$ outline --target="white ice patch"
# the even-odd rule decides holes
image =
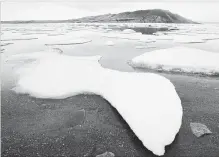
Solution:
[[[197,36],[183,35],[175,35],[177,36],[173,36],[174,40],[174,42],[179,43],[203,43],[206,41],[201,38]]]
[[[93,93],[101,96],[107,100],[115,107],[131,128],[143,143],[145,147],[152,151],[155,155],[163,155],[165,152],[165,146],[171,144],[173,141],[180,128],[182,119],[182,110],[180,98],[177,94],[173,85],[169,80],[159,75],[151,73],[133,73],[114,71],[116,70],[104,69],[98,62],[101,56],[85,57],[79,57],[69,56],[58,53],[39,52],[39,54],[35,53],[32,55],[20,55],[21,59],[36,58],[34,62],[25,65],[17,71],[19,75],[19,78],[16,87],[13,89],[18,93],[25,93],[38,98],[44,98],[59,99],[80,94]],[[18,54],[15,58],[19,60]]]
[[[197,35],[203,40],[218,40],[219,39],[219,35],[211,34],[199,34],[201,35]]]
[[[121,32],[127,34],[136,33],[133,29],[132,29],[126,29]]]
[[[39,38],[31,37],[26,37],[28,38],[24,37],[20,37],[18,38],[5,38],[0,40],[3,41],[15,41],[19,40],[17,41],[22,40],[34,40]]]
[[[139,45],[134,47],[137,49],[143,49],[156,48],[155,46],[151,46],[143,45]]]
[[[7,46],[12,44],[14,43],[3,43],[1,42],[0,46],[2,47]]]
[[[147,47],[148,46],[139,45],[134,47],[137,49],[146,49]]]
[[[82,44],[87,43],[93,41],[89,39],[79,38],[78,39],[66,40],[56,42],[52,43],[44,44],[47,45],[69,45]]]
[[[63,35],[65,34],[59,33],[50,33],[46,35],[51,36],[58,36]]]
[[[124,39],[131,40],[135,40],[141,42],[149,43],[157,41],[155,40],[157,39],[153,36],[149,35],[144,35],[140,33],[125,34],[117,32],[118,33],[112,32],[108,33],[104,33],[107,35],[103,35],[104,37],[113,38]]]
[[[113,46],[115,44],[111,41],[108,41],[104,44],[108,46]]]
[[[219,73],[219,53],[215,53],[202,50],[193,48],[181,47],[176,47],[172,48],[157,50],[145,53],[132,59],[131,64],[133,67],[142,68],[148,68],[161,70],[166,71],[184,72],[193,73],[201,73],[209,75],[214,75]]]
[[[164,35],[158,35],[160,36],[155,36],[155,39],[158,40],[173,40],[173,37],[172,36]]]

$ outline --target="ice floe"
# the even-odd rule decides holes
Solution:
[[[182,35],[176,35],[178,36],[173,36],[174,42],[181,43],[203,43],[206,41],[201,38],[197,36]]]
[[[47,45],[68,45],[83,44],[88,43],[92,41],[93,40],[82,38],[79,38],[75,39],[67,40],[59,41],[52,43],[44,44]]]
[[[137,49],[146,49],[148,47],[143,45],[139,45],[134,47]]]
[[[114,44],[114,42],[110,41],[108,41],[104,44],[108,46],[113,46]]]
[[[1,41],[1,47],[6,46],[13,44],[14,43],[2,43]]]
[[[133,29],[125,29],[121,32],[127,34],[136,33]]]
[[[182,109],[180,99],[176,92],[173,84],[169,80],[162,76],[151,73],[137,73],[121,72],[103,68],[98,62],[101,58],[100,56],[82,57],[69,56],[55,52],[49,52],[45,51],[41,52],[31,53],[21,54],[12,59],[22,60],[35,58],[35,61],[24,65],[17,70],[18,77],[18,81],[15,88],[13,90],[18,93],[28,94],[34,97],[41,98],[61,99],[79,94],[96,94],[101,96],[110,102],[112,106],[114,106],[129,125],[136,135],[143,143],[145,147],[157,155],[163,155],[165,152],[165,146],[171,144],[173,141],[180,128],[182,119]]]
[[[151,42],[155,42],[156,40],[153,36],[147,35],[143,35],[140,33],[136,33],[128,34],[127,32],[127,34],[119,32],[111,32],[107,33],[102,33],[103,38],[104,37],[111,38],[123,39],[130,40],[134,40],[142,42],[150,43]]]
[[[156,48],[155,46],[142,45],[138,45],[134,47],[137,49],[143,49]]]
[[[132,59],[131,63],[130,63],[133,67],[140,68],[149,68],[164,71],[182,72],[191,73],[199,73],[209,75],[218,75],[219,73],[219,53],[216,53],[202,50],[194,48],[180,47],[175,47],[171,48],[165,49],[151,51],[143,54]]]
[[[59,33],[51,33],[47,35],[50,36],[58,36],[63,35],[65,34]]]
[[[24,37],[20,37],[18,38],[10,38],[6,39],[8,38],[4,39],[1,39],[1,41],[11,41],[24,40],[30,40],[39,39],[35,37],[30,37],[26,38]]]

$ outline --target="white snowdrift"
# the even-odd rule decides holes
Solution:
[[[145,53],[132,59],[131,63],[130,63],[133,67],[142,68],[148,68],[166,71],[184,72],[191,73],[201,73],[209,75],[214,75],[219,73],[219,53],[215,53],[202,50],[193,48],[181,47],[174,47],[172,48],[157,50]]]
[[[85,94],[92,93],[100,95],[110,102],[118,111],[143,143],[145,147],[152,151],[155,155],[163,155],[165,151],[165,146],[171,144],[173,141],[180,128],[182,119],[182,111],[181,102],[172,83],[167,79],[159,75],[150,73],[135,73],[121,72],[102,68],[98,62],[101,56],[85,57],[79,57],[69,56],[54,52],[39,52],[39,54],[34,53],[34,56],[20,55],[21,59],[24,60],[36,57],[36,61],[25,65],[17,71],[19,75],[17,86],[13,89],[19,93],[25,93],[38,98],[46,98],[59,99],[83,93]],[[16,55],[15,59],[19,60],[19,55]]]

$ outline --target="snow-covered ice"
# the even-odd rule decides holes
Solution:
[[[18,38],[4,38],[0,40],[3,41],[11,41],[24,40],[30,40],[39,39],[35,37],[20,37]]]
[[[14,43],[2,43],[1,41],[1,45],[0,43],[1,47],[2,47],[13,44]]]
[[[82,44],[91,42],[93,40],[82,38],[77,38],[75,39],[69,40],[65,40],[52,43],[44,44],[47,45],[69,45]]]
[[[146,49],[148,47],[144,45],[138,45],[134,47],[137,49]]]
[[[104,44],[108,46],[113,46],[114,44],[114,42],[110,41],[108,41]]]
[[[121,32],[127,34],[136,33],[133,29],[132,29],[126,29]]]
[[[152,48],[157,48],[154,46],[142,45],[138,45],[134,47],[137,49],[146,49],[149,48],[147,49]]]
[[[174,40],[174,42],[179,43],[203,43],[206,41],[201,38],[197,36],[185,35],[175,35],[177,36],[173,36]]]
[[[17,70],[18,80],[16,86],[13,90],[19,93],[25,93],[38,98],[43,98],[60,99],[79,94],[88,94],[90,93],[100,95],[111,103],[111,105],[115,107],[131,128],[143,143],[145,147],[157,155],[163,155],[165,152],[165,146],[171,144],[173,141],[180,128],[182,119],[182,110],[181,101],[175,90],[174,85],[169,80],[162,76],[151,73],[137,73],[121,72],[103,68],[98,62],[101,58],[100,56],[82,57],[69,56],[55,52],[43,52],[37,52],[32,55],[29,53],[16,55],[10,59],[15,60],[24,60],[35,59],[33,62],[25,64]]]
[[[141,33],[128,33],[114,32],[110,32],[108,33],[102,33],[102,35],[103,37],[112,38],[124,39],[129,40],[135,40],[141,42],[149,43],[151,42],[155,42],[156,40],[155,36],[149,35],[144,35]]]
[[[202,50],[194,48],[180,47],[175,47],[171,48],[165,49],[151,51],[143,54],[132,59],[131,63],[130,63],[133,67],[140,68],[148,68],[166,71],[182,72],[195,73],[201,73],[209,75],[215,75],[219,74],[219,53],[216,53]]]

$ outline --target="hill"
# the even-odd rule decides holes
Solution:
[[[73,20],[75,22],[88,22],[86,23],[93,22],[103,22],[103,23],[107,22],[111,23],[115,22],[136,23],[197,23],[181,16],[180,15],[171,13],[170,11],[158,9],[154,9],[152,10],[141,10],[130,12],[124,12],[116,14],[107,14],[103,15],[86,17]]]

